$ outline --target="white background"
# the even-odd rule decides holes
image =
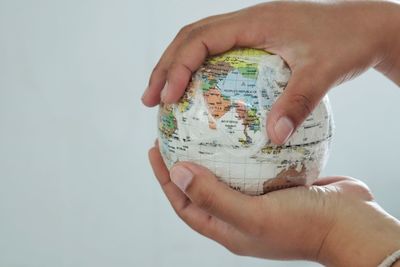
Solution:
[[[154,178],[147,160],[147,151],[156,137],[156,110],[143,107],[139,101],[150,72],[163,50],[181,27],[188,23],[209,15],[230,11],[256,3],[256,1],[205,0],[201,1],[56,1],[0,0],[0,266],[21,267],[58,267],[153,266],[157,267],[208,266],[252,267],[257,266],[317,266],[310,263],[268,261],[234,256],[219,245],[200,236],[181,222],[171,209]],[[371,187],[379,203],[393,215],[400,217],[399,193],[400,105],[400,90],[378,73],[371,71],[361,77],[332,91],[331,98],[337,126],[330,160],[325,173],[350,175],[363,180]]]

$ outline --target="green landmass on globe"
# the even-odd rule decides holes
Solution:
[[[208,58],[193,76],[183,96],[177,104],[160,104],[158,127],[160,150],[168,169],[177,161],[190,161],[205,166],[215,173],[221,181],[235,189],[250,195],[258,195],[281,189],[299,185],[309,185],[315,181],[324,166],[328,156],[333,124],[328,98],[326,96],[312,113],[283,146],[275,146],[268,139],[265,127],[266,118],[273,104],[286,87],[290,77],[290,70],[280,56],[255,49],[236,49],[220,55]]]

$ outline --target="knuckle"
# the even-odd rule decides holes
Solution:
[[[365,198],[365,200],[369,201],[373,201],[375,199],[373,194],[369,187],[364,184],[361,187],[360,185],[359,191],[360,189],[360,194],[362,194]]]
[[[171,81],[172,80],[176,80],[176,78],[180,76],[180,63],[176,61],[172,61],[168,68],[167,75],[167,80]]]
[[[198,194],[198,197],[197,204],[201,209],[208,210],[212,210],[215,206],[215,192],[213,191],[200,190]]]
[[[194,26],[193,24],[189,24],[187,25],[186,25],[180,29],[177,35],[178,36],[185,36],[191,31]]]
[[[150,76],[149,82],[152,83],[158,79],[158,77],[163,77],[165,76],[167,72],[165,68],[161,65],[163,64],[157,63],[155,67],[153,69]]]
[[[178,59],[174,61],[169,65],[169,66],[167,75],[169,80],[173,79],[177,79],[181,80],[185,75],[190,75],[195,71],[193,68],[193,70],[186,64],[182,61]]]
[[[199,25],[195,27],[192,27],[190,31],[188,32],[187,37],[187,41],[190,41],[199,37],[200,36],[209,29],[209,27],[206,23],[205,25]]]
[[[314,108],[314,104],[313,103],[309,97],[305,95],[300,93],[295,93],[297,94],[293,94],[291,98],[291,104],[292,104],[299,108],[302,116],[306,115],[310,113],[311,113]]]
[[[208,23],[209,23],[216,19],[216,18],[220,16],[218,15],[214,16],[210,16],[196,22],[191,23],[181,28],[178,33],[177,36],[182,37],[190,35],[195,35],[200,32],[201,32],[206,28],[208,27]]]
[[[352,178],[349,178],[358,186],[354,187],[354,191],[356,192],[366,200],[369,201],[373,201],[374,199],[373,193],[372,192],[368,185],[363,182],[363,181]]]
[[[154,66],[154,67],[152,71],[152,75],[155,75],[159,73],[165,73],[166,71],[165,69],[160,62],[158,63]]]
[[[200,224],[195,230],[201,234],[207,237],[212,238],[213,234],[212,228],[213,230],[213,226],[215,223],[215,219],[210,215],[209,214],[206,223]]]
[[[186,199],[184,203],[180,206],[172,205],[173,208],[175,212],[178,216],[180,218],[184,221],[186,222],[187,220],[187,213],[185,212],[188,207],[190,204],[191,203],[189,199]]]
[[[235,245],[230,245],[230,244],[225,246],[229,251],[235,255],[240,256],[246,256],[246,254],[244,250],[240,247]]]
[[[171,62],[168,68],[169,73],[170,72],[173,72],[177,70],[179,68],[180,64],[177,60],[175,60]]]

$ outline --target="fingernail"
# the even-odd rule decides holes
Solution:
[[[287,141],[291,135],[294,130],[294,126],[293,122],[288,118],[289,117],[283,116],[276,122],[274,129],[276,137],[280,140],[282,144],[287,142]]]
[[[167,81],[164,87],[161,92],[161,99],[164,103],[166,98],[166,97],[168,93],[168,83]]]
[[[192,180],[194,175],[186,168],[182,166],[175,166],[171,169],[170,174],[170,176],[173,183],[176,185],[184,192]]]

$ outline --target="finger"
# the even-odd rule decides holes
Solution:
[[[171,204],[174,203],[173,207],[177,212],[182,209],[190,203],[187,197],[172,183],[170,179],[168,170],[165,165],[160,153],[158,147],[154,147],[148,152],[150,162],[154,173],[163,190],[166,194]]]
[[[316,181],[312,185],[323,186],[339,182],[344,181],[349,181],[355,180],[354,178],[342,176],[331,176],[333,177],[328,177],[320,178]]]
[[[363,182],[357,179],[351,177],[345,176],[337,176],[335,177],[327,177],[318,179],[313,185],[320,186],[328,186],[326,187],[333,186],[338,190],[342,192],[347,193],[350,195],[364,199],[368,201],[374,200],[374,197],[369,187]]]
[[[190,31],[193,26],[191,25],[187,25],[180,30],[174,39],[164,52],[152,72],[150,76],[149,83],[142,97],[142,102],[147,106],[151,107],[157,105],[160,101],[160,91],[164,88],[166,81],[167,77],[168,69],[171,63],[175,52],[177,48],[182,42]]]
[[[203,167],[186,162],[182,162],[177,164],[170,170],[171,179],[188,197],[192,203],[208,213],[226,222],[241,231],[247,232],[251,231],[250,227],[254,227],[257,222],[255,217],[259,212],[257,203],[254,198],[243,194],[230,188],[223,183],[218,181],[216,177],[210,171]]]
[[[200,27],[197,27],[190,32],[185,40],[178,49],[174,60],[171,64],[167,77],[168,82],[168,86],[163,89],[162,96],[162,101],[166,103],[173,103],[179,100],[183,93],[191,77],[192,73],[196,71],[208,56],[218,54],[229,50],[235,47],[258,47],[264,42],[264,38],[260,35],[253,34],[249,34],[250,22],[241,20],[235,16],[231,16]]]
[[[310,67],[302,70],[294,70],[287,87],[274,104],[267,118],[267,132],[269,137],[273,143],[280,145],[284,144],[290,137],[297,128],[305,120],[318,104],[330,88],[330,84],[326,81],[328,80],[322,81]]]
[[[222,18],[230,17],[236,12],[231,12],[233,13],[229,13],[208,17],[192,24],[187,25],[180,30],[174,39],[164,52],[160,59],[151,73],[148,86],[145,91],[142,97],[142,102],[147,106],[151,107],[157,105],[160,101],[160,92],[164,87],[166,82],[168,70],[174,58],[175,53],[177,49],[181,44],[185,40],[192,29],[196,27],[200,27],[203,25],[209,24]]]
[[[154,172],[161,186],[172,206],[181,219],[193,229],[203,235],[214,240],[236,253],[240,253],[240,248],[245,244],[250,242],[245,236],[230,225],[210,215],[205,211],[194,205],[176,185],[172,183],[169,177],[169,173],[163,161],[158,148],[154,147],[149,152],[149,158]]]
[[[163,66],[163,62],[159,62],[155,67],[152,72],[150,78],[148,87],[145,90],[143,94],[141,99],[143,104],[146,106],[151,107],[158,105],[160,101],[160,93],[161,89],[159,89],[165,86],[167,71],[167,69]]]

